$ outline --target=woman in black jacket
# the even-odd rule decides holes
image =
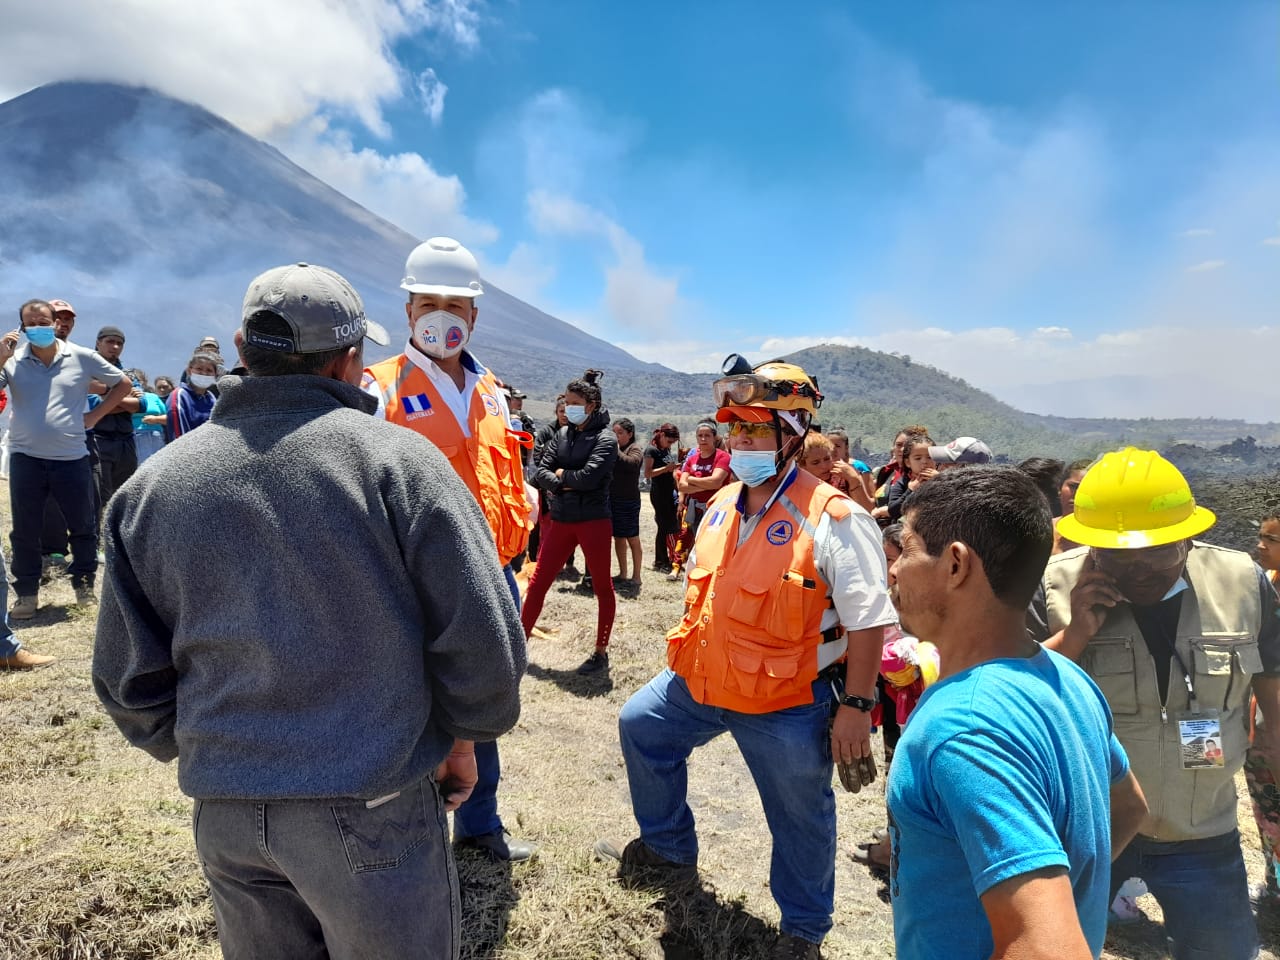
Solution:
[[[565,394],[567,425],[559,429],[552,441],[543,447],[528,477],[536,487],[551,494],[551,525],[540,546],[539,558],[520,614],[527,638],[537,622],[548,590],[576,546],[581,546],[598,605],[598,616],[595,652],[578,669],[579,674],[593,674],[608,668],[607,646],[614,619],[616,602],[611,577],[612,530],[609,491],[618,447],[597,381],[604,375],[598,370],[587,370],[583,377],[568,384]]]

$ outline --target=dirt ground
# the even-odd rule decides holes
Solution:
[[[621,705],[664,664],[663,634],[679,615],[680,588],[647,569],[640,599],[620,599],[608,679],[582,679],[573,670],[592,649],[595,602],[564,582],[551,592],[541,624],[548,636],[531,640],[522,721],[502,742],[501,810],[509,830],[542,846],[535,860],[510,866],[465,853],[459,861],[464,891],[466,957],[508,960],[616,958],[763,958],[774,941],[778,914],[767,887],[769,840],[755,788],[730,738],[721,738],[693,755],[689,790],[702,843],[702,892],[671,900],[621,888],[591,850],[598,837],[627,840],[635,834],[615,723]],[[216,958],[213,916],[190,836],[191,803],[176,787],[175,770],[126,745],[98,705],[89,681],[95,610],[75,607],[69,583],[60,579],[41,593],[44,606],[34,621],[18,629],[26,646],[61,658],[52,668],[0,678],[0,896],[0,957],[82,960],[89,958]],[[895,950],[885,889],[843,854],[883,822],[883,784],[855,796],[837,790],[840,840],[835,926],[823,950],[828,958],[892,957]],[[1144,960],[1165,956],[1157,907],[1149,896],[1139,902],[1148,917],[1110,936],[1106,958]],[[1247,804],[1240,806],[1252,881],[1263,872]],[[1269,948],[1277,943],[1277,925],[1267,918],[1264,932]],[[652,547],[652,520],[645,508],[646,557]]]

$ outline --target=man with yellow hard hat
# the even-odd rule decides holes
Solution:
[[[730,465],[739,482],[725,485],[709,503],[688,559],[684,617],[668,634],[668,667],[631,698],[620,713],[619,732],[639,835],[624,847],[601,840],[596,852],[618,860],[622,880],[663,884],[694,879],[699,845],[686,795],[687,759],[695,748],[728,731],[735,738],[756,784],[773,839],[770,886],[781,913],[781,934],[772,958],[817,960],[834,911],[836,827],[832,778],[834,758],[846,789],[856,790],[873,780],[869,712],[874,705],[884,627],[897,619],[888,596],[886,563],[876,522],[844,494],[795,465],[821,396],[814,381],[797,365],[774,360],[754,368],[734,354],[714,387],[718,421],[729,423]]]
[[[1215,514],[1198,504],[1179,470],[1155,452],[1129,448],[1105,455],[1088,469],[1076,492],[1073,513],[1060,520],[1061,535],[1083,546],[1051,558],[1028,617],[1030,633],[1049,647],[1078,661],[1107,697],[1119,737],[1149,803],[1149,813],[1129,847],[1114,853],[1111,896],[1127,877],[1140,877],[1161,905],[1175,960],[1249,960],[1258,950],[1237,823],[1235,777],[1243,765],[1248,744],[1247,709],[1252,691],[1266,716],[1280,716],[1280,614],[1274,589],[1248,555],[1191,539],[1214,524]]]

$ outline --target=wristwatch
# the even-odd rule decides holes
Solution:
[[[841,699],[841,705],[851,707],[866,712],[871,711],[878,702],[878,695],[873,691],[873,697],[867,698],[850,695],[844,695]]]

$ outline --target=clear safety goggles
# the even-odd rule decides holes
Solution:
[[[775,381],[758,374],[751,373],[723,377],[713,382],[713,393],[717,408],[728,406],[744,406],[763,401],[776,401],[787,396],[798,396],[812,399],[816,407],[821,403],[822,395],[808,384],[792,381]]]
[[[1105,573],[1119,575],[1141,570],[1157,571],[1170,569],[1183,563],[1187,555],[1187,547],[1183,540],[1162,546],[1133,549],[1117,549],[1091,548],[1091,555],[1097,567]]]

